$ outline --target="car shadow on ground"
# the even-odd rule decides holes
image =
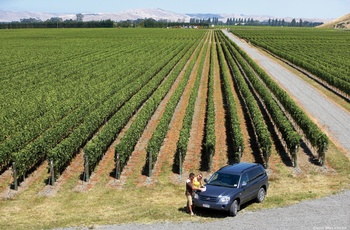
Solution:
[[[220,219],[230,217],[229,212],[225,211],[216,210],[204,208],[197,207],[193,207],[193,211],[195,215],[200,217],[207,218]],[[250,205],[255,203],[255,200],[252,200],[240,206],[240,209],[237,215],[239,215],[241,210],[243,210]],[[178,211],[181,212],[185,213],[189,215],[189,214],[188,210],[186,206],[178,208]]]
[[[229,216],[228,213],[221,211],[207,209],[203,208],[193,207],[193,211],[195,215],[195,216],[207,218],[211,218],[220,219],[225,218]],[[180,212],[182,212],[189,215],[189,213],[187,209],[187,207],[182,207],[177,210]]]

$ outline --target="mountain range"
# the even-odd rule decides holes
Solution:
[[[269,19],[275,19],[276,17],[265,15],[259,15],[229,14],[213,14],[215,13],[201,14],[192,13],[186,14],[181,14],[165,10],[159,8],[153,9],[143,8],[141,9],[132,9],[124,11],[117,13],[92,13],[90,12],[80,13],[85,16],[83,17],[83,21],[92,21],[109,20],[117,21],[132,20],[148,18],[152,18],[156,20],[164,19],[173,22],[189,22],[190,18],[204,19],[213,18],[213,17],[217,18],[221,21],[226,22],[228,18],[251,18],[255,20],[263,21],[267,21]],[[0,22],[5,22],[20,21],[20,19],[36,18],[44,21],[53,17],[58,17],[64,19],[62,20],[76,19],[76,13],[67,13],[63,14],[55,13],[29,12],[18,12],[4,11],[0,10]],[[300,18],[304,21],[315,22],[323,22],[325,23],[334,20],[329,18]],[[286,21],[290,21],[294,18],[288,17],[283,18],[276,18],[279,19],[283,19]],[[299,17],[294,19],[299,20]]]

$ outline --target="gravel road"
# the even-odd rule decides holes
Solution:
[[[225,30],[221,30],[249,55],[255,61],[264,68],[267,73],[272,77],[299,102],[305,111],[314,118],[319,125],[324,128],[325,133],[335,142],[341,145],[346,150],[348,158],[350,155],[350,113],[345,110],[338,105],[331,101],[322,93],[298,77],[287,69],[272,60],[258,50],[236,37],[231,33]]]

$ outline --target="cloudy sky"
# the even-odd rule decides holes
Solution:
[[[80,0],[0,0],[0,10],[17,12],[22,11],[54,13],[84,13],[88,12],[95,13],[116,13],[130,9],[143,8],[159,8],[178,13],[230,13],[252,15],[265,15],[277,17],[310,18],[337,18],[346,14],[350,13],[350,0],[178,0],[174,1],[168,0]]]

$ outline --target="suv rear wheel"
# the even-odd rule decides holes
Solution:
[[[262,201],[265,199],[266,193],[265,189],[262,187],[261,187],[258,192],[257,197],[256,199],[258,203],[264,202]]]
[[[234,200],[230,208],[229,212],[231,216],[236,216],[238,211],[239,207],[237,199],[235,200]]]

